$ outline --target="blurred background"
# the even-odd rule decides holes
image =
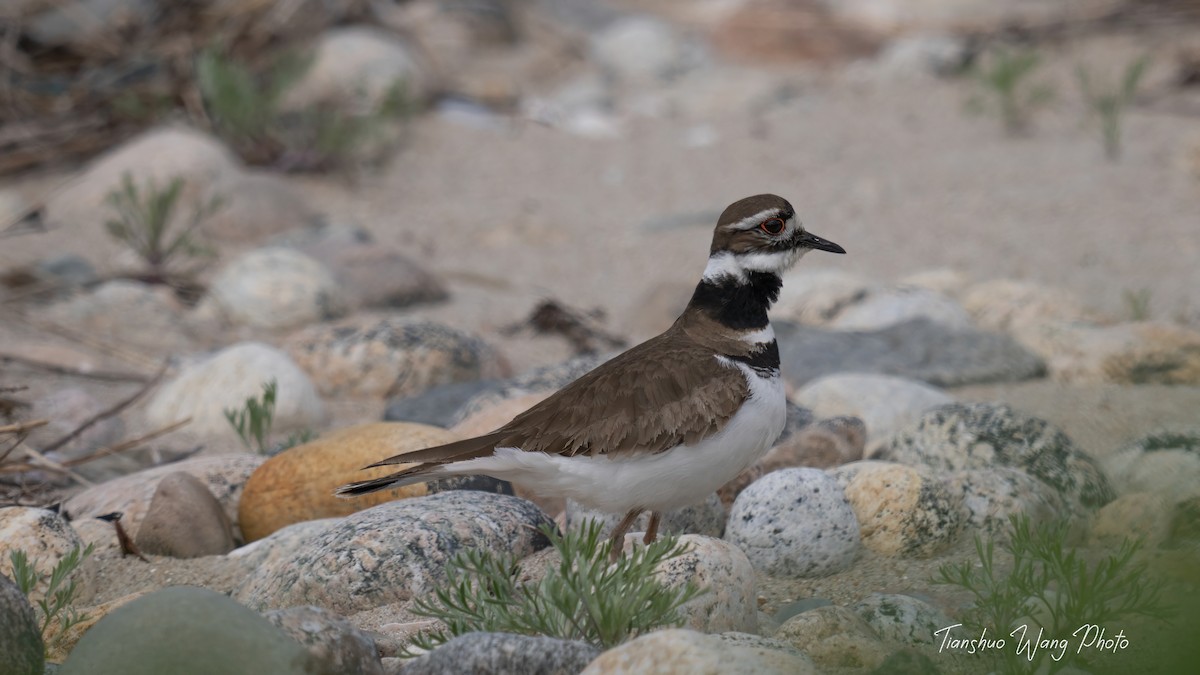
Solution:
[[[0,336],[14,344],[41,340],[46,325],[106,342],[109,351],[141,363],[257,338],[277,343],[307,323],[386,311],[478,334],[500,347],[507,373],[639,341],[670,325],[703,269],[712,227],[723,206],[750,194],[773,191],[793,201],[809,229],[846,247],[847,256],[809,255],[779,310],[782,319],[867,331],[915,315],[1009,331],[1012,313],[1035,304],[1051,317],[1093,327],[1150,321],[1150,327],[1087,335],[1065,328],[1018,337],[1050,362],[1053,376],[1108,378],[1063,349],[1088,340],[1121,349],[1164,343],[1194,351],[1200,314],[1200,11],[1195,0],[696,0],[191,0],[8,0],[0,10],[0,303]],[[897,288],[928,292],[870,320],[837,317],[850,303]],[[116,302],[110,281],[141,284]],[[264,270],[282,270],[284,280],[262,281]],[[1149,381],[1194,381],[1174,374]]]

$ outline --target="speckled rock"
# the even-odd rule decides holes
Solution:
[[[801,429],[769,450],[764,456],[718,490],[718,497],[729,507],[744,488],[766,474],[785,468],[796,467],[827,468],[862,459],[867,430],[861,420],[855,417],[834,417],[820,420]]]
[[[220,205],[209,217],[201,222],[199,230],[216,241],[238,243],[258,243],[271,236],[316,222],[321,217],[307,202],[302,192],[274,172],[260,171],[246,171],[235,174],[225,174],[217,182],[212,191],[220,199]]]
[[[774,634],[774,638],[791,645],[807,655],[819,666],[847,668],[872,668],[883,662],[888,652],[873,629],[859,616],[847,608],[830,605],[803,612],[787,620]]]
[[[142,471],[83,490],[65,501],[62,509],[75,520],[117,512],[123,513],[122,524],[130,536],[136,536],[160,482],[165,476],[177,472],[187,473],[199,479],[221,505],[233,528],[235,536],[240,536],[237,506],[247,479],[265,459],[257,455],[233,454],[185,460]]]
[[[577,674],[602,651],[598,648],[583,642],[540,636],[531,636],[502,633],[473,632],[456,637],[431,652],[404,663],[401,672],[405,675],[440,675],[452,673],[555,675]]]
[[[467,484],[479,489],[484,487],[484,478],[468,483],[459,478],[417,484],[372,493],[349,499],[335,496],[336,488],[351,482],[380,477],[399,470],[396,465],[363,470],[363,467],[396,454],[418,450],[454,441],[458,438],[443,429],[412,423],[373,423],[346,428],[285,451],[265,461],[247,480],[239,505],[239,522],[246,541],[260,539],[283,527],[302,521],[344,516],[388,501],[421,496]],[[492,491],[511,494],[511,486],[502,481],[487,479],[492,484]]]
[[[145,555],[161,555],[179,558],[192,558],[210,555],[222,555],[234,549],[234,539],[231,524],[220,503],[199,478],[184,472],[173,472],[164,476],[159,480],[145,516],[138,527],[134,542]]]
[[[1103,545],[1119,546],[1127,539],[1143,539],[1146,547],[1153,549],[1167,540],[1170,535],[1172,516],[1171,504],[1162,495],[1145,492],[1135,492],[1122,495],[1096,512],[1091,524],[1091,540]]]
[[[1152,321],[1105,326],[1059,321],[1047,321],[1024,328],[1016,335],[1021,342],[1044,359],[1053,378],[1065,382],[1084,383],[1107,382],[1122,384],[1200,384],[1200,331],[1171,323]]]
[[[305,545],[312,538],[339,522],[342,518],[325,518],[321,519],[298,522],[279,529],[267,536],[230,551],[227,556],[234,559],[243,559],[248,567],[257,567],[261,565],[273,564],[276,560],[291,555]]]
[[[283,630],[290,637],[306,647],[321,673],[353,673],[357,675],[383,675],[383,669],[373,639],[335,613],[315,606],[298,606],[284,609],[268,611],[263,616],[267,621]]]
[[[774,641],[767,641],[762,638],[748,639],[738,634],[730,638],[720,635],[709,635],[686,629],[668,629],[647,634],[604,652],[587,666],[579,675],[637,675],[645,673],[660,675],[815,675],[818,671],[807,657]]]
[[[709,590],[705,594],[686,603],[679,611],[684,620],[683,627],[706,633],[718,633],[732,631],[754,633],[757,629],[757,595],[754,569],[745,554],[730,543],[709,537],[686,534],[679,538],[679,543],[689,547],[688,552],[676,558],[661,563],[656,570],[656,577],[668,587],[681,587],[689,581]]]
[[[200,588],[170,587],[144,596],[108,614],[85,634],[60,670],[59,675],[158,675],[164,673],[269,673],[284,675],[317,672],[309,654],[304,648],[262,617],[220,593]]]
[[[77,547],[82,547],[82,542],[66,520],[53,511],[31,507],[12,506],[0,508],[0,575],[12,577],[10,553],[17,550],[24,551],[40,578],[47,579],[54,567],[62,557]],[[40,583],[34,594],[38,597],[46,591]]]
[[[977,403],[973,404],[951,404],[930,410],[914,425],[898,433],[872,456],[911,465],[928,467],[938,472],[1005,466],[1020,469],[1051,486],[1067,499],[1069,507],[1086,510],[1098,508],[1112,499],[1114,495],[1107,479],[1094,460],[1079,450],[1065,434],[1044,420],[1021,413],[1004,404]]]
[[[299,250],[326,266],[334,275],[352,307],[381,308],[400,308],[423,303],[442,301],[448,297],[448,292],[442,282],[422,265],[398,248],[382,244],[351,241],[326,240],[316,244],[297,246]]]
[[[696,534],[719,538],[724,534],[728,510],[714,493],[703,502],[664,513],[658,530],[665,534]],[[590,520],[600,520],[603,524],[603,533],[608,535],[625,514],[612,514],[590,509],[572,500],[566,500],[566,527],[573,528],[578,527]],[[644,512],[634,523],[632,530],[644,532],[648,526],[649,514]]]
[[[933,645],[937,638],[935,631],[954,624],[940,609],[909,595],[873,593],[850,608],[869,625],[881,639],[887,642],[906,645]]]
[[[313,48],[313,63],[300,80],[287,93],[281,102],[286,110],[301,110],[322,103],[334,103],[345,112],[360,113],[380,105],[395,86],[400,85],[407,100],[418,102],[424,98],[429,83],[412,49],[397,35],[373,26],[342,26],[326,32],[317,39]]]
[[[918,557],[932,556],[952,544],[963,529],[968,516],[960,495],[952,493],[935,477],[909,466],[883,462],[859,462],[832,470],[833,477],[842,487],[860,525],[863,544],[868,548],[883,555]]]
[[[313,377],[322,393],[331,396],[393,397],[414,395],[434,386],[455,382],[501,377],[508,374],[507,364],[496,351],[478,337],[435,323],[394,318],[376,318],[372,317],[307,328],[289,337],[286,343],[287,352]]]
[[[4,654],[4,663],[0,665],[0,672],[4,675],[42,675],[44,666],[43,641],[36,615],[24,594],[7,576],[0,574],[0,654]]]
[[[285,248],[263,248],[247,252],[218,271],[211,284],[208,293],[196,311],[204,316],[215,315],[234,324],[269,330],[287,329],[337,318],[346,312],[347,304],[344,293],[331,272],[318,262],[296,250]]]
[[[779,299],[772,311],[774,318],[788,320],[809,325],[825,325],[847,307],[862,300],[877,285],[869,279],[836,269],[816,269],[800,266],[785,275]]]
[[[731,511],[725,538],[745,552],[757,571],[773,575],[797,577],[820,576],[840,571],[849,566],[858,555],[860,544],[859,525],[845,495],[833,479],[819,469],[790,468],[770,473],[746,488],[735,501]]]
[[[271,564],[259,566],[237,591],[238,600],[259,609],[313,604],[344,614],[404,600],[429,591],[444,578],[444,567],[454,553],[465,548],[480,547],[510,551],[522,557],[549,544],[536,528],[551,521],[535,505],[515,497],[478,492],[456,491],[382,504],[349,516],[308,540],[301,548]]]
[[[151,397],[145,411],[146,423],[156,428],[190,417],[189,432],[219,438],[235,447],[242,447],[240,440],[224,415],[225,408],[241,408],[247,398],[261,397],[263,384],[275,380],[277,387],[276,401],[272,430],[276,434],[303,429],[319,429],[326,418],[324,406],[311,380],[287,355],[263,343],[247,342],[225,348],[206,360],[184,368],[174,379],[161,386]]]
[[[49,423],[32,431],[26,440],[33,447],[40,448],[66,435],[107,408],[95,398],[80,388],[71,387],[58,389],[34,401],[28,412],[29,419],[47,419]],[[71,459],[84,456],[100,448],[119,442],[125,433],[125,425],[119,417],[108,417],[92,425],[55,452],[62,458]]]
[[[1028,281],[1008,279],[995,279],[973,285],[966,289],[961,298],[964,306],[978,326],[985,329],[1014,332],[1019,335],[1023,329],[1050,321],[1084,322],[1101,318],[1093,312],[1088,311],[1077,297],[1063,289],[1045,286]]]
[[[1009,516],[1021,515],[1029,518],[1034,523],[1057,519],[1066,510],[1066,501],[1056,490],[1021,470],[1007,467],[997,467],[989,469],[970,469],[959,471],[943,476],[943,481],[950,493],[960,495],[968,512],[968,523],[974,528],[992,537],[1006,538],[1011,530]]]
[[[888,437],[903,427],[914,422],[929,408],[953,402],[953,398],[942,391],[918,381],[891,376],[856,373],[842,373],[821,377],[808,383],[793,396],[797,403],[811,409],[817,417],[856,416],[865,423],[868,439],[874,441]]]
[[[870,292],[864,299],[845,308],[828,324],[832,327],[843,330],[877,330],[920,318],[926,319],[951,329],[964,329],[972,327],[970,317],[965,309],[954,299],[931,290],[919,288],[887,288]]]
[[[182,307],[167,287],[156,287],[134,281],[116,280],[106,282],[93,289],[33,312],[39,319],[46,320],[89,334],[102,335],[128,348],[153,354],[186,353],[196,350],[197,343],[192,332],[185,326]]]
[[[124,175],[129,174],[140,188],[152,179],[161,187],[177,176],[185,181],[180,203],[185,209],[207,195],[213,184],[224,175],[239,173],[239,163],[233,154],[216,139],[200,131],[182,126],[165,126],[148,130],[121,144],[92,161],[82,174],[62,190],[55,193],[47,202],[45,218],[48,223],[69,227],[87,225],[99,228],[110,211],[106,203],[109,192],[120,187]]]
[[[926,319],[916,319],[873,331],[843,331],[801,326],[781,321],[773,321],[779,345],[784,376],[794,386],[800,386],[817,377],[838,372],[876,373],[910,378],[945,387],[1004,381],[1017,381],[1039,376],[1046,372],[1043,361],[1008,335],[965,329],[952,329]]]
[[[1200,427],[1177,427],[1157,430],[1132,441],[1105,460],[1103,466],[1120,493],[1142,491],[1157,494],[1172,503],[1186,500],[1200,495]]]

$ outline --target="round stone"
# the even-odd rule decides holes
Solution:
[[[941,390],[915,380],[893,376],[859,373],[838,373],[819,378],[808,383],[795,394],[796,403],[811,408],[817,417],[854,416],[864,421],[870,442],[887,438],[902,428],[916,422],[925,411],[937,406],[953,402],[953,398]]]
[[[869,625],[884,641],[907,645],[933,645],[937,637],[934,633],[954,623],[938,608],[909,595],[873,593],[850,608]]]
[[[1044,420],[1019,412],[1004,404],[955,404],[937,407],[925,413],[917,423],[898,433],[871,456],[910,465],[928,467],[937,472],[992,468],[998,466],[1020,469],[1049,485],[1067,499],[1069,507],[1084,510],[1096,509],[1115,497],[1106,477],[1093,459],[1082,452],[1063,432]]]
[[[1172,503],[1180,502],[1200,495],[1200,427],[1178,427],[1157,430],[1132,441],[1105,460],[1104,467],[1122,492],[1148,492],[1156,494]]]
[[[430,592],[445,579],[445,567],[454,554],[464,549],[483,548],[525,556],[549,544],[536,528],[553,522],[532,503],[510,496],[471,491],[450,491],[423,497],[386,503],[352,514],[306,540],[300,547],[268,564],[261,564],[237,591],[236,598],[254,608],[278,608],[310,603],[345,615],[405,600]]]
[[[939,480],[912,467],[884,462],[852,463],[833,472],[843,486],[848,500],[860,525],[863,545],[882,555],[917,557],[928,557],[948,547],[962,531],[967,516],[960,496],[951,494]]]
[[[854,612],[844,607],[830,605],[803,612],[787,620],[775,631],[774,638],[791,645],[807,655],[818,665],[828,667],[867,669],[877,667],[887,656],[887,651],[872,628]]]
[[[342,290],[331,272],[315,260],[293,249],[285,248],[265,248],[250,251],[232,262],[217,273],[198,312],[213,312],[236,325],[274,330],[292,328],[337,318],[346,311],[347,306]]]
[[[943,482],[951,494],[960,495],[968,512],[968,521],[971,526],[990,536],[1006,538],[1011,530],[1010,517],[1015,516],[1025,516],[1035,523],[1057,519],[1066,507],[1064,498],[1048,485],[1017,469],[1001,467],[986,469],[971,469],[955,472],[945,476]]]
[[[753,483],[739,494],[733,505],[726,531],[726,539],[744,551],[756,569],[767,574],[796,577],[820,576],[840,571],[848,567],[858,555],[860,545],[859,524],[845,494],[830,476],[818,469],[791,468],[773,472]]]
[[[707,592],[682,606],[678,612],[684,617],[683,627],[707,633],[734,631],[751,633],[757,630],[757,597],[754,569],[745,554],[732,544],[718,539],[686,533],[678,539],[679,544],[687,547],[687,553],[662,563],[655,569],[655,576],[666,586],[672,588],[681,587],[690,581]]]
[[[322,393],[329,396],[356,396],[380,398],[413,396],[438,385],[507,376],[509,372],[507,364],[495,349],[476,336],[436,323],[395,318],[368,318],[310,327],[290,336],[286,343],[287,351],[313,378]]]

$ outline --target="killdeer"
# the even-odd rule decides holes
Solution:
[[[684,312],[665,332],[609,360],[493,432],[481,436],[387,458],[366,468],[399,464],[417,464],[387,476],[342,486],[337,494],[351,496],[447,476],[481,474],[517,482],[545,496],[571,498],[591,508],[624,516],[612,533],[611,557],[619,556],[627,530],[644,510],[652,512],[644,542],[654,542],[662,512],[701,501],[758,459],[774,444],[784,428],[786,403],[778,348],[767,313],[782,287],[781,274],[811,249],[845,254],[844,248],[806,231],[786,199],[765,193],[732,203],[718,218],[704,274]]]

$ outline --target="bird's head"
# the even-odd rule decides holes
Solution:
[[[722,276],[731,276],[742,281],[752,272],[770,273],[779,276],[810,250],[815,249],[842,254],[846,251],[840,246],[806,231],[789,202],[781,197],[769,193],[741,199],[727,207],[718,220],[711,245],[709,262],[704,275],[705,279],[712,280]]]

